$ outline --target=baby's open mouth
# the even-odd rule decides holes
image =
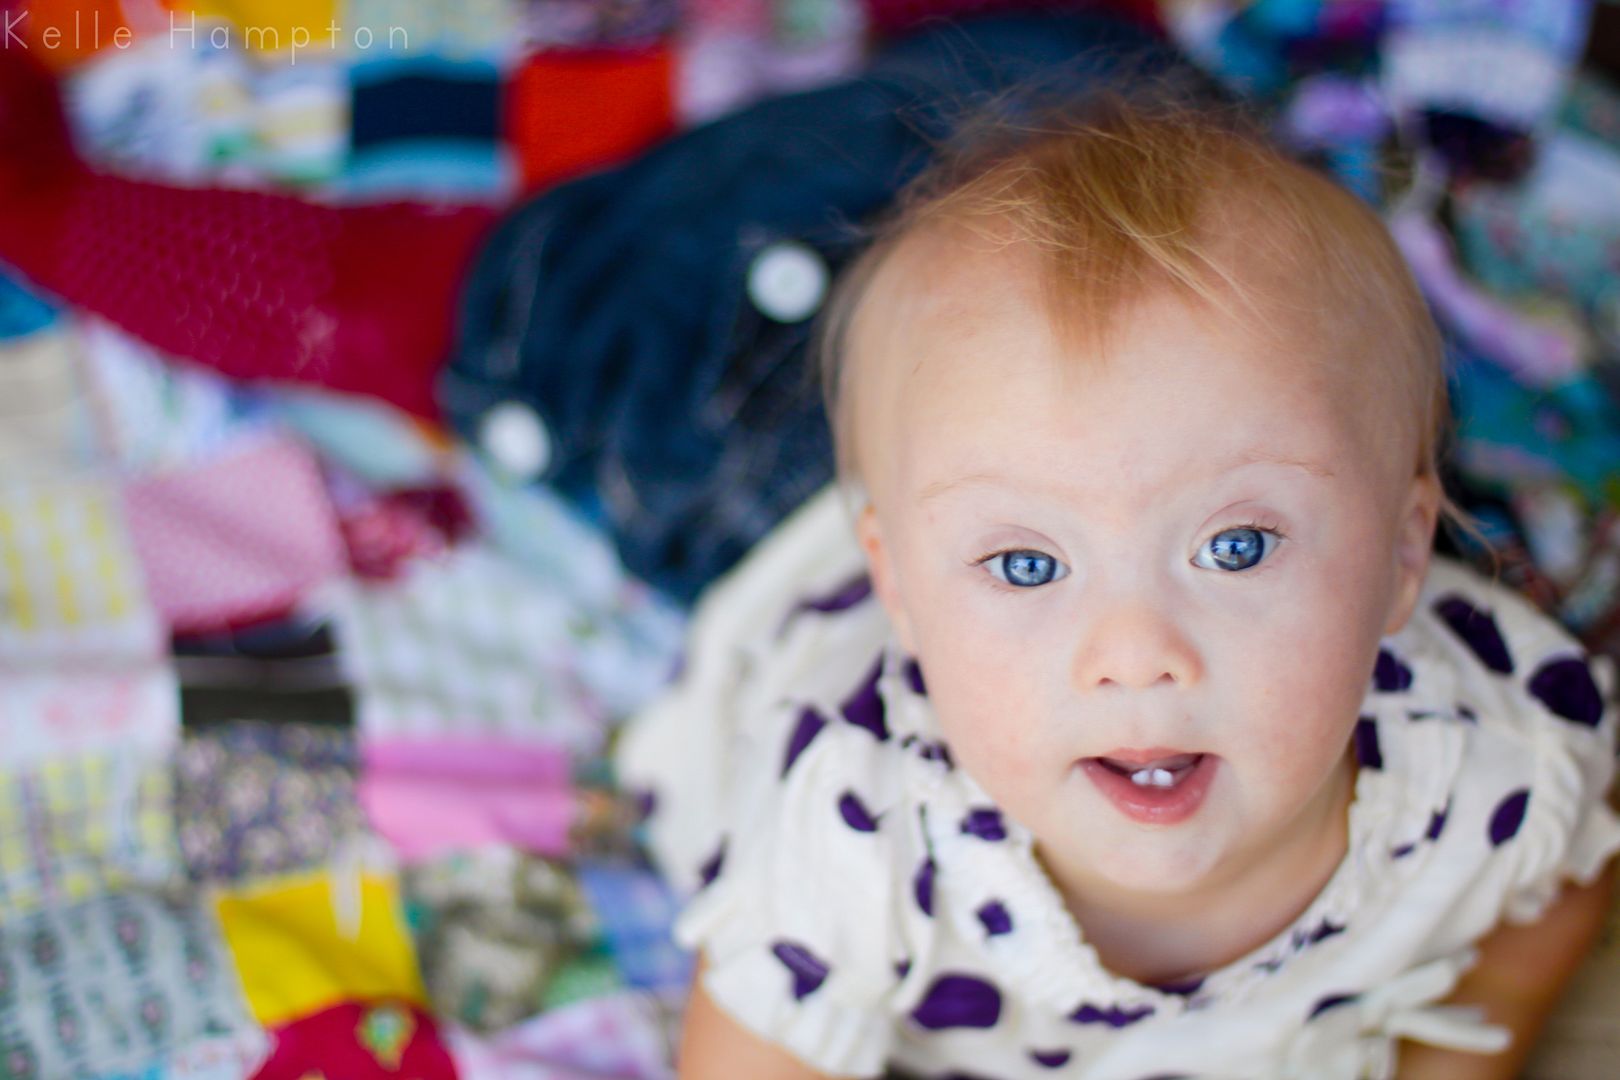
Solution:
[[[1162,788],[1173,788],[1194,771],[1203,758],[1204,754],[1175,754],[1155,758],[1145,761],[1125,761],[1110,757],[1101,757],[1093,759],[1112,772],[1128,778],[1139,787]]]
[[[1213,753],[1188,753],[1165,747],[1141,748],[1122,748],[1113,749],[1109,754],[1081,759],[1078,763],[1079,769],[1123,816],[1139,824],[1153,826],[1173,826],[1189,819],[1198,812],[1213,784],[1221,758]]]

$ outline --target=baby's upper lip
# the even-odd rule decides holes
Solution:
[[[1142,766],[1163,760],[1185,756],[1196,756],[1202,752],[1189,750],[1161,747],[1151,747],[1146,749],[1128,748],[1117,748],[1097,757],[1128,766]]]

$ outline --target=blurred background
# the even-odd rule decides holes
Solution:
[[[616,788],[606,758],[615,731],[677,668],[682,627],[697,592],[831,475],[831,455],[806,346],[830,278],[964,110],[1031,79],[1077,94],[1097,79],[1178,64],[1265,114],[1279,138],[1385,212],[1445,332],[1456,419],[1449,483],[1486,538],[1443,537],[1440,546],[1500,575],[1599,652],[1620,653],[1620,6],[1588,0],[1094,0],[39,0],[0,11],[0,1077],[649,1079],[667,1077],[690,962],[666,937],[678,900],[640,858],[635,830],[646,801]],[[1549,1031],[1534,1076],[1620,1076],[1620,943],[1614,924]]]

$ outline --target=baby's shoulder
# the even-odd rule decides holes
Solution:
[[[804,877],[801,896],[813,892],[816,882],[852,877],[869,884],[894,845],[910,839],[903,823],[901,759],[911,747],[899,720],[918,714],[905,708],[903,687],[921,683],[915,664],[902,655],[876,598],[838,490],[829,487],[797,511],[703,596],[690,625],[681,670],[662,695],[628,724],[615,757],[624,784],[648,796],[647,838],[656,857],[677,885],[690,889],[707,879],[756,873],[790,893],[794,877]],[[841,899],[853,904],[863,889],[843,887]]]
[[[1514,591],[1452,560],[1436,559],[1413,617],[1401,633],[1385,640],[1375,678],[1390,705],[1379,731],[1429,755],[1451,742],[1461,750],[1442,806],[1436,807],[1428,835],[1447,856],[1437,864],[1468,888],[1459,903],[1479,908],[1483,926],[1505,916],[1517,922],[1535,918],[1567,879],[1588,881],[1620,845],[1620,822],[1604,803],[1614,778],[1617,731],[1614,666],[1606,657],[1590,655],[1567,631]],[[1407,768],[1415,783],[1432,783],[1432,769]]]
[[[1386,641],[1375,676],[1382,682],[1411,687],[1414,714],[1425,706],[1450,710],[1485,734],[1512,739],[1538,741],[1550,734],[1597,746],[1614,744],[1614,666],[1607,657],[1589,655],[1577,638],[1515,591],[1454,560],[1436,557],[1411,620],[1401,632]]]
[[[707,958],[706,987],[711,997],[741,1022],[832,1074],[875,1072],[888,1053],[891,1021],[910,957],[927,951],[918,935],[930,937],[931,927],[911,909],[911,874],[927,860],[917,789],[908,779],[902,684],[910,678],[905,659],[868,634],[873,622],[840,597],[835,602],[790,613],[778,639],[757,649],[727,745],[715,853],[704,868],[704,884],[676,924],[677,939]]]

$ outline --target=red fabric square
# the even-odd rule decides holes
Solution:
[[[673,102],[674,56],[667,43],[639,51],[556,51],[532,55],[509,81],[506,128],[519,160],[524,191],[529,192],[599,167],[623,161],[673,131]]]
[[[415,1006],[392,1002],[344,1003],[274,1029],[274,1050],[252,1080],[456,1080],[458,1074],[430,1016]]]

